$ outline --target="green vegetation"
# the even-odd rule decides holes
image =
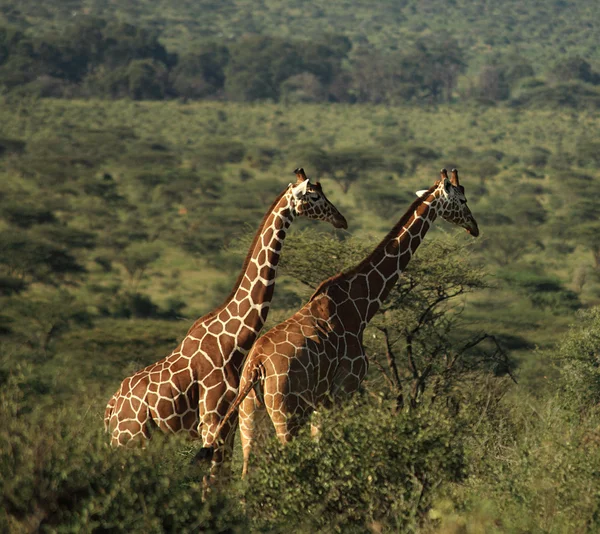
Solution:
[[[598,486],[600,243],[598,230],[600,65],[594,21],[599,17],[597,2],[537,1],[531,3],[440,1],[359,2],[223,1],[110,3],[97,0],[0,2],[0,530],[10,532],[225,532],[250,531],[437,532],[596,532],[600,518]],[[252,234],[268,205],[292,178],[291,170],[301,164],[349,219],[348,233],[299,220],[285,247],[269,325],[291,315],[323,279],[361,259],[401,215],[419,190],[431,186],[441,167],[457,167],[482,234],[476,241],[439,220],[365,337],[371,365],[363,390],[347,405],[319,414],[320,440],[305,435],[282,449],[264,424],[248,481],[223,480],[204,504],[201,499],[204,467],[193,464],[197,444],[155,438],[146,450],[110,451],[102,426],[103,407],[123,377],[169,353],[197,317],[218,305],[231,288]],[[237,479],[240,452],[232,465]]]

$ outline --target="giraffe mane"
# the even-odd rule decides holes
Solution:
[[[370,254],[358,264],[349,270],[340,272],[325,280],[318,286],[308,301],[310,302],[330,286],[337,282],[353,275],[367,265],[371,260],[372,255],[385,247],[392,237],[398,234],[401,227],[405,225],[410,219],[419,205],[438,187],[440,181],[438,180],[421,196],[416,198],[404,214],[400,219]]]
[[[244,261],[241,269],[231,291],[220,306],[204,315],[195,321],[188,331],[191,331],[200,323],[215,316],[225,308],[228,303],[238,290],[253,254],[254,249],[264,229],[267,220],[274,208],[279,202],[283,196],[287,193],[289,186],[279,194],[265,213],[255,234]]]

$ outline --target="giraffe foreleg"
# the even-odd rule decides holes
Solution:
[[[235,436],[238,424],[238,419],[237,414],[232,417],[221,427],[219,436],[216,441],[217,445],[214,449],[211,464],[209,477],[212,484],[217,478],[230,473],[230,466],[233,454]]]

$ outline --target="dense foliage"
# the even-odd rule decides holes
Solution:
[[[595,532],[599,529],[598,466],[600,310],[599,153],[599,118],[598,4],[590,1],[479,2],[449,1],[347,2],[164,1],[112,2],[93,0],[0,2],[0,490],[0,530],[10,532],[280,532]],[[123,377],[169,353],[197,317],[213,308],[229,292],[260,217],[301,164],[349,220],[348,233],[311,221],[298,221],[285,243],[269,326],[295,312],[323,279],[356,263],[375,246],[420,190],[431,185],[442,167],[459,167],[469,203],[483,233],[477,241],[438,220],[364,338],[371,367],[360,393],[347,405],[318,414],[319,440],[305,433],[289,447],[280,447],[263,421],[247,481],[225,480],[202,502],[204,467],[193,462],[197,444],[156,437],[145,450],[110,451],[101,425],[104,405]],[[236,480],[240,462],[238,450],[232,464]]]
[[[0,85],[7,91],[43,96],[160,99],[179,97],[186,99],[222,99],[234,101],[397,103],[408,102],[432,103],[471,100],[489,103],[510,100],[516,106],[599,108],[600,102],[597,44],[588,22],[599,15],[595,2],[578,2],[575,10],[566,1],[536,2],[517,8],[511,0],[493,4],[462,2],[381,2],[377,10],[355,1],[350,9],[342,2],[330,2],[326,8],[303,2],[301,9],[291,1],[275,7],[267,3],[261,5],[240,1],[180,3],[153,8],[151,2],[137,2],[133,7],[109,6],[103,1],[59,2],[41,14],[33,3],[23,2],[20,11],[5,5],[0,35]],[[53,24],[42,32],[33,31],[30,20],[42,21],[50,15]],[[548,19],[560,21],[547,30]],[[570,36],[577,33],[577,45]],[[549,53],[550,47],[560,54]]]

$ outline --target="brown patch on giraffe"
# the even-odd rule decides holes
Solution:
[[[353,301],[346,301],[345,303],[338,305],[337,310],[338,310],[338,314],[346,330],[354,331],[358,331],[360,329],[361,321],[361,317]]]
[[[235,345],[235,338],[231,335],[223,333],[219,337],[219,342],[221,349],[221,353],[224,355],[229,355],[232,351]]]
[[[237,301],[233,301],[229,303],[227,307],[232,317],[236,317],[239,316],[239,306]]]
[[[139,422],[135,420],[126,420],[121,422],[120,426],[120,430],[123,431],[127,432],[128,431],[134,434],[138,433],[141,429],[141,426]]]
[[[185,355],[192,355],[196,353],[198,349],[200,342],[198,339],[193,339],[186,337],[183,342],[181,348],[181,353]]]
[[[171,373],[167,370],[163,370],[160,374],[160,378],[161,382],[164,382],[169,380],[171,375]]]
[[[237,318],[233,318],[228,322],[227,327],[227,331],[231,333],[237,333],[241,327],[242,323],[240,319],[236,317]]]
[[[261,266],[267,264],[267,253],[265,249],[262,249],[256,258],[255,262],[259,265]]]
[[[419,236],[423,226],[424,220],[423,218],[419,218],[415,219],[411,226],[410,225],[409,231],[412,236]]]
[[[270,243],[273,238],[275,232],[272,228],[268,228],[264,233],[262,239],[262,243],[264,247],[268,247]]]
[[[252,287],[251,281],[245,276],[240,285],[240,290],[237,295],[238,296],[244,295],[245,296],[248,294]],[[247,267],[247,273],[255,278],[258,274],[258,270],[256,264],[252,263]],[[244,290],[243,294],[241,290]]]
[[[143,379],[138,381],[130,390],[131,395],[137,396],[138,397],[143,398],[146,390],[147,389],[148,379],[151,377],[146,377]]]
[[[220,321],[216,320],[209,325],[208,330],[209,334],[217,335],[223,332],[224,326]]]
[[[197,418],[196,414],[192,411],[189,411],[183,416],[182,421],[182,426],[187,429],[192,429],[196,427],[197,425]]]
[[[415,250],[416,251],[420,244],[421,240],[418,238],[413,238],[412,240],[411,238],[410,244],[409,246],[412,253],[414,254]]]
[[[192,378],[191,375],[191,371],[189,368],[185,368],[173,374],[171,378],[171,381],[177,389],[178,391],[183,392],[186,390]]]
[[[167,398],[171,398],[172,396],[173,390],[171,384],[168,382],[164,382],[159,385],[159,389],[158,394],[161,397]]]
[[[225,307],[218,315],[218,320],[222,322],[223,323],[227,323],[231,318],[232,317],[228,308],[229,307]]]
[[[238,345],[241,346],[245,345],[247,343],[252,344],[254,341],[257,335],[254,330],[244,325],[239,332],[238,337]]]
[[[294,329],[286,332],[286,340],[290,342],[293,346],[298,347],[303,346],[305,339],[304,337],[298,329]]]
[[[223,372],[219,367],[210,372],[203,380],[203,384],[205,388],[209,388],[214,386],[222,382],[223,378]]]
[[[314,336],[316,332],[313,324],[309,323],[310,324],[300,324],[298,325],[300,329],[301,333],[301,335],[307,338],[313,337]]]
[[[217,361],[222,361],[222,355],[220,355],[216,337],[212,336],[208,336],[203,339],[201,346],[201,349],[204,354],[214,362]]]
[[[182,429],[181,428],[181,421],[179,417],[174,417],[164,422],[171,432],[175,433]]]
[[[259,302],[263,301],[267,299],[271,290],[273,286],[272,285],[268,286],[262,283],[257,281],[251,291],[251,298],[253,302]]]
[[[187,391],[187,397],[190,408],[194,407],[197,409],[199,401],[200,395],[199,385],[196,381]]]
[[[361,275],[355,279],[350,286],[349,297],[354,300],[361,298],[365,298],[367,295],[367,288],[365,283],[366,279],[366,276]]]
[[[369,289],[369,293],[372,295],[379,295],[383,289],[384,285],[385,285],[385,281],[382,275],[378,271],[374,270],[367,275],[367,281]]]
[[[169,370],[171,374],[172,374],[182,371],[180,370],[185,370],[189,373],[189,363],[186,359],[182,358],[181,358],[172,364]]]
[[[246,298],[240,302],[239,305],[238,317],[244,318],[250,309],[252,305],[252,304],[249,298]]]
[[[156,406],[156,411],[161,419],[165,418],[169,415],[173,413],[173,405],[170,399],[164,398],[160,398]]]
[[[263,271],[269,273],[269,277],[270,277],[275,274],[275,270],[273,270],[277,267],[280,260],[280,254],[274,254],[271,259],[269,268],[267,269],[263,269]]]
[[[275,348],[275,353],[282,355],[294,355],[296,351],[296,347],[289,341],[285,340],[276,343]]]
[[[143,425],[147,418],[147,415],[146,410],[141,410],[137,412],[135,417],[136,419],[140,424],[141,425]]]
[[[133,410],[133,411],[137,412],[140,408],[142,403],[137,397],[131,397],[130,399],[130,403]]]
[[[160,380],[160,372],[158,371],[152,371],[149,376],[150,381],[153,382],[159,382]],[[134,389],[135,392],[137,390],[139,386]]]
[[[384,248],[385,254],[391,256],[395,256],[397,253],[399,246],[399,244],[397,240],[390,240],[386,245]]]
[[[246,325],[253,326],[259,324],[260,316],[258,310],[254,309],[251,309],[247,314],[244,321]]]

